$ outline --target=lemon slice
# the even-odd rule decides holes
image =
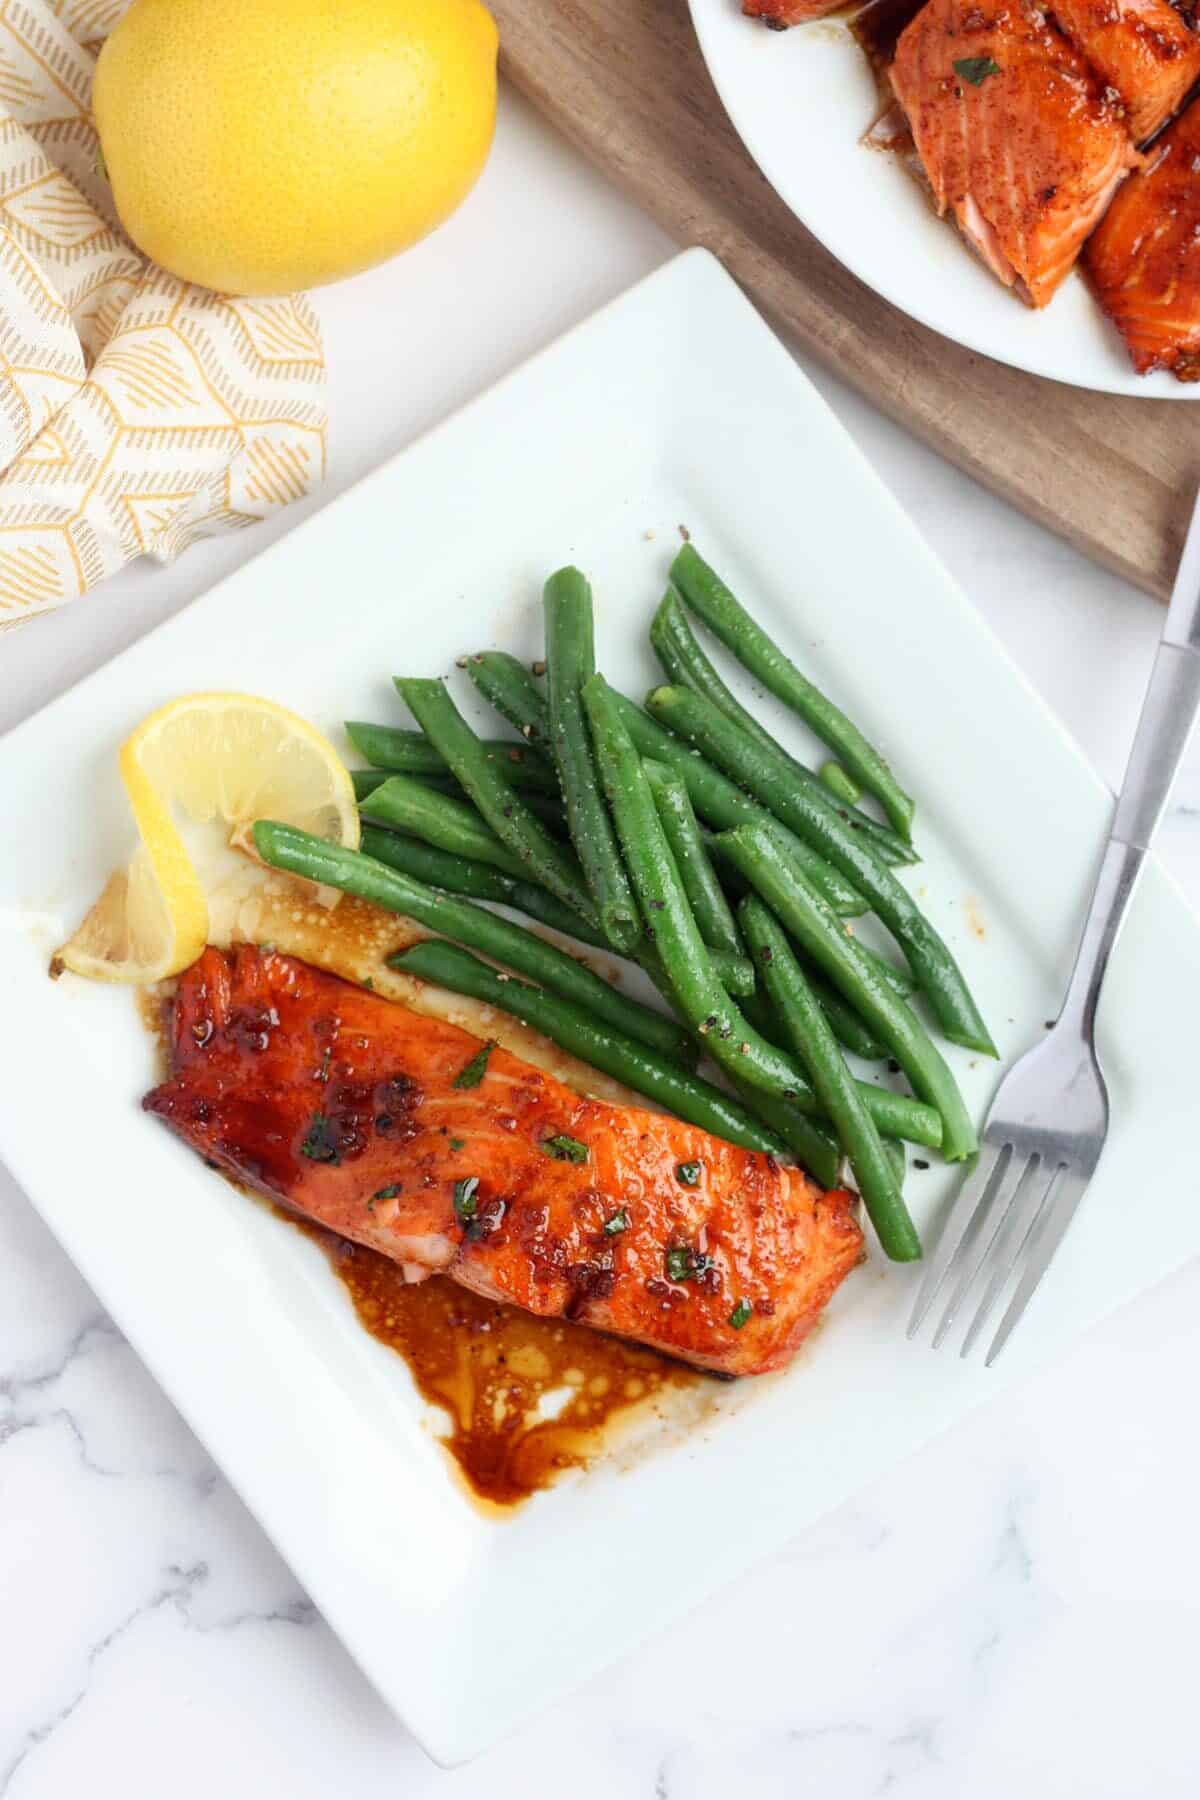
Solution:
[[[148,716],[122,746],[118,763],[141,840],[127,872],[116,874],[56,960],[65,968],[97,980],[148,983],[176,974],[196,959],[208,941],[209,911],[205,889],[176,821],[181,814],[201,824],[218,821],[229,827],[228,842],[242,849],[251,848],[250,827],[259,818],[279,819],[340,845],[358,847],[360,829],[352,781],[330,742],[304,719],[266,699],[230,693],[205,693],[181,697]]]

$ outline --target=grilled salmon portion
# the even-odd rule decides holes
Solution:
[[[770,29],[783,30],[797,24],[824,16],[841,4],[843,0],[743,0],[742,12],[745,16],[759,20]]]
[[[333,1231],[399,1260],[414,1281],[439,1271],[483,1295],[634,1339],[697,1365],[732,1375],[758,1374],[786,1363],[863,1250],[851,1194],[818,1189],[803,1173],[664,1115],[585,1098],[542,1071],[444,1021],[416,1014],[284,955],[243,947],[228,953],[211,948],[180,978],[170,1020],[171,1076],[142,1102],[211,1163]]]
[[[1030,0],[931,0],[901,34],[890,74],[895,95],[905,113],[940,216],[951,212],[961,231],[998,278],[1037,308],[1045,305],[1070,270],[1084,241],[1137,158],[1127,131],[1123,107],[1070,42]]]
[[[1083,267],[1097,300],[1121,333],[1138,374],[1166,368],[1182,381],[1200,380],[1200,106],[1193,106],[1178,119],[1148,153],[1147,168],[1127,182],[1088,244]]]
[[[1131,137],[1139,144],[1152,136],[1178,109],[1192,86],[1200,79],[1200,37],[1168,0],[1054,0],[1053,17],[1103,80],[1116,91],[1125,107]]]

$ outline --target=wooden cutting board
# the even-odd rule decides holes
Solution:
[[[721,107],[696,44],[685,0],[488,0],[501,28],[503,66],[508,76],[565,135],[583,149],[681,244],[709,247],[772,319],[904,426],[989,487],[1093,557],[1161,599],[1169,590],[1200,475],[1200,405],[1097,395],[1017,372],[958,347],[905,317],[857,281],[797,221],[758,172]]]

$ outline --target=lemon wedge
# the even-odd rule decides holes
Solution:
[[[141,841],[127,871],[114,875],[76,933],[58,953],[57,963],[81,976],[115,982],[150,983],[180,972],[198,957],[208,939],[209,909],[205,888],[176,821],[181,815],[200,824],[220,822],[234,847],[250,849],[250,827],[260,817],[281,820],[345,847],[358,847],[360,830],[352,781],[331,743],[303,718],[264,698],[230,693],[201,693],[178,698],[148,716],[121,746],[119,766]]]

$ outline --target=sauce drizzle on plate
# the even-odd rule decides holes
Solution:
[[[620,1416],[647,1405],[669,1388],[695,1387],[708,1379],[701,1373],[634,1345],[557,1319],[543,1319],[480,1297],[439,1276],[415,1285],[405,1283],[400,1266],[377,1253],[308,1224],[277,1208],[278,1214],[319,1244],[353,1303],[359,1321],[370,1334],[402,1355],[423,1398],[446,1413],[449,1429],[443,1442],[475,1497],[493,1506],[510,1507],[551,1484],[567,1470],[583,1468],[604,1446],[605,1436]]]

